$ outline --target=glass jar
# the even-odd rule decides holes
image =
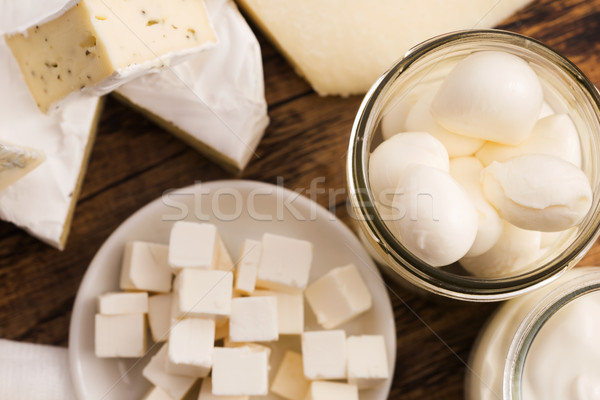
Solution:
[[[494,400],[498,399],[509,400],[528,399],[522,395],[525,388],[530,389],[526,392],[533,393],[526,383],[527,368],[534,368],[527,365],[528,355],[541,331],[552,317],[561,318],[545,329],[564,327],[564,314],[556,314],[575,311],[566,307],[581,303],[583,296],[600,296],[600,268],[596,267],[574,268],[558,280],[540,290],[509,301],[501,306],[490,319],[482,330],[473,347],[465,381],[465,400]],[[572,378],[556,372],[558,365],[551,364],[541,369],[539,364],[534,364],[539,368],[536,373],[544,375],[544,390],[548,390],[560,397],[557,386],[563,389],[569,385],[569,391],[578,389],[572,385]],[[561,364],[568,368],[571,362],[582,363],[581,359],[567,361],[568,356],[575,357],[575,351],[573,355],[561,356]],[[592,323],[599,324],[597,315],[584,315]],[[596,350],[590,349],[590,354],[599,354],[600,343],[595,337]],[[565,352],[571,351],[569,342],[565,341],[562,346]],[[600,303],[599,297],[594,297],[595,305]],[[578,398],[571,392],[566,398]],[[573,331],[582,327],[570,326]],[[548,350],[561,351],[560,347]],[[600,360],[595,360],[596,366]],[[544,372],[549,372],[547,378]],[[592,331],[598,332],[599,328]]]
[[[593,244],[600,232],[600,95],[594,86],[576,66],[556,52],[536,40],[514,33],[496,30],[470,30],[452,33],[430,39],[412,49],[374,84],[365,97],[355,119],[349,144],[347,163],[347,175],[351,212],[358,227],[359,235],[371,254],[389,275],[425,292],[461,300],[481,302],[505,300],[546,285],[576,264]],[[520,275],[494,279],[484,279],[470,276],[455,266],[434,268],[412,254],[397,240],[377,208],[374,195],[369,186],[368,168],[370,152],[382,141],[381,124],[383,113],[404,93],[410,92],[416,85],[443,77],[455,63],[471,53],[483,50],[495,50],[511,53],[527,61],[537,74],[542,84],[545,99],[555,111],[568,113],[575,125],[579,135],[581,147],[582,169],[589,179],[594,194],[591,209],[579,225],[560,238],[541,259],[536,260],[536,265]]]

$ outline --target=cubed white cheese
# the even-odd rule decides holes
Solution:
[[[166,341],[168,339],[171,326],[171,318],[172,294],[160,294],[158,295],[150,296],[148,299],[148,319],[153,339],[156,342]]]
[[[164,344],[144,368],[142,373],[144,377],[150,381],[151,383],[160,388],[175,400],[181,400],[193,385],[197,378],[193,377],[169,374],[166,370],[168,355],[168,346]]]
[[[171,290],[172,276],[172,272],[167,263],[168,246],[164,245],[137,241],[133,241],[126,244],[123,257],[120,284],[121,289],[128,290],[141,290],[145,291],[166,293]]]
[[[228,348],[232,348],[249,347],[258,351],[265,351],[267,354],[267,359],[270,359],[271,353],[271,348],[265,345],[249,342],[231,342],[229,338],[225,338],[223,342],[223,347]]]
[[[285,354],[283,360],[280,365],[271,386],[271,392],[276,394],[285,399],[292,400],[304,400],[308,391],[310,383],[305,377],[303,368],[302,355],[296,352],[288,350]]]
[[[148,312],[148,296],[147,292],[112,292],[100,295],[97,300],[98,311],[100,314],[107,315],[130,314],[139,313],[144,314]]]
[[[144,314],[106,315],[96,314],[95,319],[95,353],[97,357],[121,357],[126,358],[139,357],[143,356],[146,350],[146,327]]]
[[[170,395],[160,388],[155,386],[146,393],[142,400],[173,400],[173,399]]]
[[[216,269],[227,271],[234,271],[235,265],[226,246],[221,237],[218,235],[217,241],[218,243],[218,251]]]
[[[235,290],[244,294],[251,294],[255,289],[256,282],[261,253],[262,244],[258,241],[250,239],[246,239],[243,244],[240,255],[240,259],[236,271]]]
[[[22,73],[32,94],[40,108],[45,112],[52,103],[65,97],[70,93],[88,88],[96,94],[101,95],[109,92],[126,82],[151,71],[182,60],[184,56],[196,53],[208,44],[217,42],[202,1],[168,0],[81,0],[79,3],[54,20],[28,28],[26,33],[7,37],[7,41],[20,65]]]
[[[363,335],[361,336],[351,336],[347,338],[348,376],[348,382],[356,385],[361,389],[371,388],[385,381],[389,378],[389,371],[386,348],[385,344],[384,337],[380,335]]]
[[[186,221],[177,221],[173,226],[170,235],[168,259],[171,267],[176,269],[187,268],[200,268],[211,269],[216,268],[218,262],[219,246],[219,240],[216,226],[211,224],[190,222]]]
[[[278,324],[279,335],[300,335],[304,330],[304,298],[302,293],[288,293],[271,291],[257,290],[252,293],[252,296],[274,296],[277,300]]]
[[[212,379],[209,377],[202,379],[202,382],[198,400],[249,400],[249,396],[219,396],[213,395],[212,390]]]
[[[308,287],[305,292],[308,302],[316,316],[319,323],[326,329],[330,329],[335,328],[370,309],[372,305],[372,298],[369,290],[356,267],[351,264],[346,266],[336,268],[332,270]]]
[[[210,371],[212,364],[212,355],[214,347],[215,335],[215,320],[194,318],[187,318],[176,322],[171,329],[168,345],[168,353],[167,372],[173,374],[200,377],[206,377]]]
[[[306,397],[306,400],[359,400],[358,386],[350,384],[333,382],[324,382],[314,381],[316,382],[311,382],[309,390]]]
[[[226,395],[231,396],[262,396],[268,394],[268,356],[267,351],[251,347],[221,348],[218,347],[214,349],[213,359],[212,382],[214,395],[222,396]]]
[[[180,271],[175,279],[172,312],[172,317],[178,318],[191,317],[212,317],[223,318],[228,317],[231,313],[231,305],[233,286],[233,272],[214,270],[192,269],[186,269]]]
[[[346,379],[347,358],[346,341],[346,335],[344,330],[333,330],[329,331],[318,331],[304,332],[302,335],[302,349],[304,374],[306,378],[311,380],[326,379]]]
[[[278,340],[278,324],[277,301],[276,297],[271,296],[269,297],[243,297],[231,299],[231,312],[229,328],[229,337],[232,342],[259,342],[274,341]]]
[[[263,235],[262,242],[262,252],[259,265],[257,279],[257,286],[264,288],[283,291],[298,292],[306,288],[308,281],[312,262],[313,244],[307,241],[267,233]]]

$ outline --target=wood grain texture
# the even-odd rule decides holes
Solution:
[[[67,345],[70,312],[78,286],[93,255],[110,233],[129,215],[167,190],[201,181],[233,178],[227,173],[139,114],[109,97],[99,128],[98,135],[75,214],[71,236],[64,252],[59,252],[41,243],[9,224],[0,223],[0,337],[40,343]],[[344,193],[346,150],[351,126],[362,97],[318,97],[262,36],[258,34],[263,50],[266,91],[271,123],[249,166],[239,177],[275,183],[281,178],[286,187],[307,192],[313,179],[320,178],[320,187],[327,190],[315,196],[318,202],[351,226]],[[396,370],[390,399],[462,399],[462,385],[470,350],[477,333],[495,306],[488,304],[461,304],[424,299],[388,280],[397,328],[398,345]],[[596,85],[600,85],[600,0],[538,0],[504,23],[501,27],[532,36],[555,48],[576,63]],[[600,264],[600,246],[595,245],[581,264]]]

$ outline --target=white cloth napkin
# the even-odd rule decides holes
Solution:
[[[24,343],[0,339],[0,399],[5,400],[76,400],[70,374],[67,352],[66,348],[44,345]]]

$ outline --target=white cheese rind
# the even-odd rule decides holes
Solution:
[[[346,334],[344,330],[329,330],[327,331],[318,331],[304,332],[302,335],[302,348],[304,375],[307,379],[311,380],[326,379],[346,379],[347,375],[346,367],[347,363]]]
[[[267,233],[262,237],[262,253],[259,265],[257,279],[257,286],[269,289],[291,292],[299,292],[305,289],[307,285],[312,262],[313,246],[310,242],[278,235]]]
[[[152,115],[162,125],[200,151],[219,162],[241,171],[251,158],[269,122],[265,97],[261,52],[257,39],[233,2],[229,0],[206,0],[206,7],[219,40],[216,46],[194,56],[182,63],[156,74],[147,74],[118,88],[117,94],[133,105]],[[155,96],[158,91],[162,96]]]
[[[111,357],[134,358],[143,356],[146,350],[146,327],[144,314],[106,315],[96,314],[95,319],[95,353],[97,357]]]
[[[172,276],[172,272],[167,262],[168,248],[166,245],[137,241],[126,243],[122,261],[120,284],[121,289],[126,290],[138,290],[154,292],[166,293],[171,290]]]
[[[367,311],[372,307],[372,297],[370,292],[359,272],[355,266],[351,264],[346,266],[335,268],[313,283],[306,289],[305,294],[307,300],[317,318],[318,323],[326,329],[333,329],[345,323]]]
[[[83,177],[95,130],[95,119],[99,106],[99,98],[92,96],[78,94],[64,103],[57,109],[46,115],[40,112],[32,98],[22,77],[18,66],[6,44],[4,38],[0,36],[0,85],[3,89],[0,93],[0,140],[31,147],[43,149],[46,155],[46,161],[29,174],[0,192],[0,218],[16,225],[43,241],[61,250],[65,245],[70,226],[70,221],[79,190],[79,183]]]
[[[35,25],[39,25],[54,19],[62,14],[76,4],[80,0],[46,0],[42,1],[34,0],[21,0],[17,2],[10,0],[2,0],[0,3],[1,14],[0,12],[0,36],[7,34],[8,35],[19,33],[23,33],[29,28]]]
[[[445,2],[434,0],[399,2],[395,0],[379,0],[373,3],[360,0],[299,0],[282,2],[277,0],[240,0],[239,4],[280,49],[300,74],[305,77],[320,95],[338,94],[343,96],[366,92],[376,79],[413,46],[436,35],[461,29],[486,28],[492,27],[528,3],[530,0],[482,0],[478,1],[464,0]]]
[[[196,377],[182,376],[169,374],[166,370],[168,355],[168,347],[165,343],[152,358],[144,368],[142,372],[143,376],[156,386],[160,388],[171,396],[175,400],[181,400],[190,389],[196,380]]]
[[[259,348],[244,346],[246,347],[224,348],[215,347],[213,357],[213,367],[212,376],[213,394],[220,396],[262,396],[268,394],[268,355],[267,351]]]
[[[231,314],[229,324],[229,337],[232,342],[266,342],[275,341],[279,339],[278,324],[277,298],[273,296],[267,297],[243,297],[231,299]]]

